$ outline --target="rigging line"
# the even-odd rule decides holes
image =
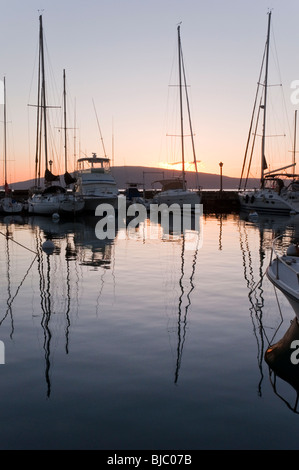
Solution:
[[[94,100],[92,100],[95,113],[98,127],[101,139],[103,149],[104,153],[104,156],[107,157],[107,156],[105,148],[103,139],[101,129],[99,123],[97,112],[95,106]]]
[[[37,253],[24,245],[23,245],[15,240],[11,237],[9,237],[1,231],[0,230],[0,234],[17,244],[31,252],[35,254],[35,255],[39,254]]]
[[[191,117],[189,99],[187,88],[186,79],[185,67],[184,64],[183,53],[181,50],[182,67],[183,71],[184,83],[185,93],[187,106],[189,122],[189,125],[191,137],[193,156],[195,169],[196,173],[196,178],[197,188],[198,190],[200,186],[199,183],[198,171],[196,154],[195,147],[193,130],[191,121]]]
[[[252,160],[254,149],[257,132],[257,130],[259,119],[260,110],[261,108],[262,97],[261,95],[260,102],[255,129],[254,136],[252,144],[251,152],[250,156],[249,163],[247,171],[246,179],[245,180],[244,189],[246,189],[250,171],[251,167]],[[241,180],[240,181],[241,183]]]
[[[266,274],[266,269],[261,278],[252,289],[249,293],[248,295],[251,295],[255,290],[261,283],[265,274]]]
[[[254,117],[256,106],[257,99],[260,86],[260,82],[263,69],[266,51],[266,46],[265,44],[262,60],[258,82],[254,104],[253,109],[251,121],[249,130],[247,142],[245,152],[242,169],[240,178],[239,187],[239,191],[241,188],[242,180],[246,162],[248,149],[249,145],[251,132],[253,124]],[[247,180],[246,178],[244,189],[246,188]],[[249,172],[251,161],[251,159],[248,168],[248,172]],[[258,117],[259,115],[259,110],[258,112]],[[257,120],[258,122],[258,118],[257,116]]]
[[[276,63],[277,68],[280,82],[281,84],[283,83],[282,78],[278,56],[276,42],[274,33],[273,24],[272,25],[272,34],[274,46],[275,55]],[[282,98],[287,121],[288,131],[289,129],[289,135],[291,135],[290,124],[288,117],[287,108],[286,104],[285,97],[284,93],[282,93]]]
[[[37,257],[37,253],[36,255],[32,261],[22,280],[17,288],[15,293],[14,295],[10,297],[10,301],[7,302],[8,307],[5,315],[0,322],[0,327],[1,325],[11,309],[12,304],[17,295],[27,276]]]

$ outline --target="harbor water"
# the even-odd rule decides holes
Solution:
[[[294,217],[263,216],[252,222],[241,214],[201,215],[199,226],[187,232],[172,231],[166,237],[161,225],[146,219],[135,228],[127,227],[116,230],[115,237],[101,240],[96,235],[97,217],[78,217],[75,221],[40,217],[1,217],[0,222],[1,263],[0,267],[1,303],[0,334],[3,356],[0,366],[1,386],[0,412],[1,416],[0,445],[1,450],[38,449],[93,450],[155,450],[298,449],[299,415],[296,408],[296,389],[280,378],[273,387],[273,375],[263,356],[268,346],[282,338],[295,316],[285,297],[272,286],[265,273],[270,258],[273,238],[281,234],[282,249],[292,240],[299,229],[299,221]],[[53,250],[42,249],[46,240],[53,242]]]

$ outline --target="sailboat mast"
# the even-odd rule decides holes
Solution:
[[[264,102],[263,107],[264,111],[263,120],[263,129],[262,140],[261,163],[261,184],[263,184],[264,176],[264,170],[266,166],[265,149],[265,144],[266,122],[266,112],[267,98],[268,76],[268,67],[269,49],[270,33],[271,11],[268,14],[268,29],[267,33],[266,52],[265,76],[264,87]]]
[[[63,89],[64,103],[64,137],[65,161],[65,172],[67,172],[67,137],[66,132],[67,128],[66,123],[66,94],[65,75],[65,68],[63,71],[63,83],[64,91]]]
[[[45,166],[47,170],[48,168],[48,161],[47,140],[47,129],[46,108],[46,101],[45,80],[44,55],[43,36],[42,16],[41,14],[39,18],[40,22],[40,49],[41,67],[42,75],[41,86],[42,88],[41,105],[43,109],[44,123],[44,139],[45,159]]]
[[[296,157],[296,134],[297,116],[297,110],[295,110],[295,115],[294,132],[294,141],[293,158],[293,178],[295,177],[295,173]]]
[[[7,135],[6,124],[6,87],[5,76],[3,80],[4,94],[4,169],[5,189],[5,193],[6,195],[8,191],[7,178],[7,144],[6,133]]]
[[[181,55],[181,46],[180,29],[180,25],[178,25],[178,56],[179,78],[179,83],[180,105],[180,110],[181,132],[181,143],[182,163],[183,185],[183,189],[185,190],[186,189],[185,176],[185,171],[184,150],[184,132],[183,117],[183,113],[182,92],[182,81],[181,60],[182,62]]]
[[[184,84],[186,100],[187,107],[189,120],[189,124],[191,139],[193,155],[193,158],[196,176],[196,181],[198,191],[200,189],[198,171],[196,154],[195,149],[194,137],[192,124],[191,121],[191,113],[190,109],[188,93],[187,88],[186,76],[183,58],[182,56],[182,65],[184,80]]]

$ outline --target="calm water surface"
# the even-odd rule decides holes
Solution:
[[[5,346],[5,364],[0,365],[1,388],[0,413],[0,449],[167,449],[174,450],[213,449],[298,449],[299,416],[295,408],[296,393],[290,384],[280,379],[273,389],[271,372],[263,357],[268,345],[283,337],[295,315],[282,294],[276,292],[264,274],[269,261],[272,239],[282,233],[282,244],[287,244],[297,231],[296,219],[263,217],[253,224],[240,215],[203,215],[199,230],[187,234],[175,233],[167,240],[160,225],[152,226],[156,237],[147,237],[150,220],[145,220],[137,230],[119,230],[113,240],[99,240],[95,235],[96,218],[54,222],[49,218],[0,218],[1,263],[0,267],[1,303],[0,338]],[[50,256],[42,250],[42,244],[50,236],[56,247]]]

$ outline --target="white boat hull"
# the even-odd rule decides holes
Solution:
[[[45,215],[51,215],[54,213],[58,212],[59,208],[59,200],[57,196],[48,196],[50,195],[45,196],[41,194],[35,194],[28,200],[28,212],[32,214]]]
[[[88,212],[95,212],[96,208],[101,204],[108,204],[117,210],[118,193],[118,189],[114,178],[109,169],[104,170],[101,165],[105,164],[108,165],[108,159],[103,159],[94,157],[92,158],[84,158],[80,160],[84,162],[86,161],[92,166],[91,168],[78,170],[76,173],[77,182],[76,183],[76,194],[82,197],[85,205],[84,210]],[[100,165],[99,169],[96,165]]]
[[[292,195],[288,194],[284,196],[278,194],[274,191],[268,190],[260,190],[256,191],[247,191],[238,193],[240,205],[241,210],[248,211],[252,211],[273,213],[288,214],[292,212],[295,213],[299,213],[299,199],[298,195],[294,195],[292,200]]]
[[[67,196],[66,197],[61,199],[59,206],[58,213],[61,214],[70,215],[80,213],[84,210],[85,204],[84,199],[80,197],[81,198],[78,197],[74,194],[67,194]]]
[[[196,192],[186,190],[174,189],[172,190],[162,191],[154,196],[152,203],[155,204],[165,204],[169,206],[173,204],[178,204],[182,209],[184,205],[188,204],[192,207],[196,207],[194,206],[201,203],[201,195]]]
[[[84,208],[84,201],[82,198],[78,198],[73,195],[57,194],[46,194],[48,195],[40,194],[35,194],[28,200],[28,212],[32,214],[43,215],[52,215],[55,213],[67,215],[72,215],[81,212]]]
[[[12,214],[21,213],[23,210],[23,204],[14,200],[10,197],[6,197],[1,200],[0,208],[1,206],[1,211],[7,214]]]
[[[295,256],[291,256],[283,255],[284,256],[279,256],[272,260],[268,267],[266,272],[267,276],[274,286],[278,288],[285,296],[289,302],[293,309],[299,321],[299,257]]]

